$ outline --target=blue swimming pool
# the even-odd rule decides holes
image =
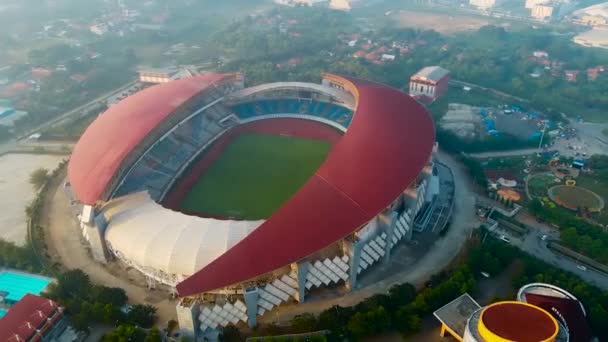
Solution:
[[[3,309],[0,309],[0,319],[6,315],[7,311]]]
[[[50,279],[45,278],[33,275],[8,271],[0,271],[0,291],[8,293],[5,299],[8,302],[16,302],[22,299],[27,293],[38,295],[43,291],[44,291],[50,282]]]

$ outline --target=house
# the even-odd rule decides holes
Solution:
[[[577,77],[579,73],[579,71],[577,70],[566,70],[565,72],[566,80],[569,82],[575,82],[577,81]]]
[[[381,60],[386,61],[394,61],[396,57],[397,56],[390,54],[384,54],[381,56]]]
[[[412,96],[425,102],[432,102],[439,98],[447,91],[449,79],[449,71],[438,66],[430,66],[422,69],[410,78],[409,89],[409,94]]]

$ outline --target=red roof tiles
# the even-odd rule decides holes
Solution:
[[[11,308],[5,316],[0,321],[0,341],[14,342],[21,341],[26,341],[34,336],[39,328],[41,328],[48,319],[52,317],[57,317],[56,311],[60,309],[57,303],[51,300],[36,296],[31,294],[28,294]],[[59,316],[62,314],[59,311]]]

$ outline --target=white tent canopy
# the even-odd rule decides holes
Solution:
[[[105,239],[110,249],[120,258],[127,261],[146,273],[163,273],[174,279],[180,279],[193,274],[227,251],[261,225],[265,221],[244,221],[220,220],[191,216],[165,208],[155,202],[145,193],[139,193],[119,198],[110,202],[102,208],[107,224]]]

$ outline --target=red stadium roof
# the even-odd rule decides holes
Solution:
[[[356,94],[357,106],[353,120],[347,132],[335,146],[322,166],[305,185],[266,222],[231,249],[194,275],[177,285],[178,293],[183,296],[209,291],[251,279],[307,257],[352,233],[388,206],[414,181],[429,159],[435,139],[433,123],[425,109],[409,96],[397,90],[372,82],[329,75],[335,81],[342,83]]]
[[[32,337],[40,326],[47,321],[47,319],[53,316],[54,312],[58,309],[58,305],[54,301],[36,296],[31,294],[28,294],[16,304],[10,308],[5,316],[0,321],[0,341],[26,341]]]
[[[100,198],[124,160],[131,151],[141,143],[143,139],[168,117],[182,104],[215,83],[229,76],[222,74],[207,74],[154,86],[141,91],[112,106],[89,126],[74,148],[68,168],[68,178],[79,200],[86,204],[92,205]]]

